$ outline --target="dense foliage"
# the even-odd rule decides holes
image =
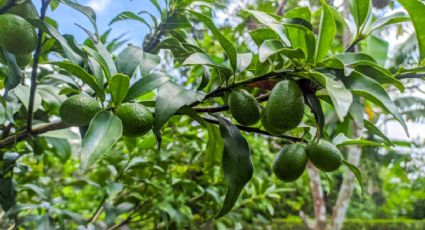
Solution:
[[[224,10],[225,1],[197,0],[171,0],[161,4],[155,0],[140,4],[153,4],[158,11],[159,17],[147,11],[124,12],[111,19],[111,26],[133,20],[148,26],[151,32],[140,40],[141,46],[133,44],[126,46],[121,38],[109,38],[110,30],[103,33],[97,27],[95,14],[92,9],[70,0],[41,0],[41,7],[37,13],[32,1],[8,0],[0,4],[1,87],[0,108],[0,224],[2,228],[74,229],[82,228],[116,229],[126,225],[132,228],[236,228],[254,223],[270,224],[272,219],[314,215],[315,201],[310,195],[311,177],[305,169],[316,170],[320,178],[329,182],[325,186],[328,211],[332,209],[344,176],[351,170],[358,182],[347,216],[353,218],[425,218],[425,181],[418,165],[411,165],[413,155],[399,154],[424,144],[389,139],[379,127],[381,122],[396,121],[408,132],[405,120],[423,122],[424,101],[413,96],[390,98],[391,92],[406,92],[411,81],[424,77],[425,71],[425,2],[418,0],[398,0],[407,13],[396,13],[382,17],[374,13],[374,7],[395,7],[393,3],[382,6],[375,0],[349,0],[349,15],[330,1],[310,1],[310,7],[299,6],[299,1],[287,1],[283,12],[279,1],[258,1],[241,9],[226,22],[220,24],[215,18],[215,12]],[[80,45],[72,35],[59,33],[59,25],[46,13],[58,7],[71,7],[88,18],[92,25],[79,26],[87,33],[87,39]],[[389,58],[388,43],[379,36],[384,29],[413,25],[413,51],[406,46],[397,50],[395,61]],[[360,166],[349,162],[347,152],[360,146],[365,153]],[[8,26],[11,17],[30,27],[17,30]],[[33,55],[30,61],[20,61],[20,55]],[[24,41],[32,36],[31,45]],[[24,34],[10,36],[11,32]]]

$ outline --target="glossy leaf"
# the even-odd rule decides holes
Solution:
[[[158,93],[155,108],[155,117],[154,121],[153,130],[156,131],[160,130],[162,127],[175,112],[179,109],[184,106],[192,103],[201,99],[201,98],[196,92],[187,90],[172,82],[168,81],[166,83],[162,84],[158,91]]]
[[[210,58],[207,54],[203,53],[193,53],[181,64],[184,65],[204,65],[217,68],[227,68],[217,63]]]
[[[137,46],[131,45],[126,48],[117,56],[116,61],[117,70],[119,73],[123,73],[131,77],[133,76],[136,71],[138,67],[140,67],[142,76],[145,76],[151,72],[160,62],[160,58],[156,55],[151,54],[144,52],[142,48]]]
[[[120,14],[113,18],[109,24],[110,25],[111,25],[117,22],[132,19],[130,20],[134,20],[140,22],[144,24],[149,28],[150,28],[150,26],[145,19],[130,11],[123,11],[125,12],[121,12]]]
[[[296,59],[303,59],[305,56],[303,51],[299,48],[294,48],[296,49],[290,48],[285,48],[283,43],[279,40],[267,40],[262,43],[262,44],[259,49],[259,58],[260,62],[264,62],[271,56],[278,53],[282,53],[285,56]]]
[[[323,58],[327,56],[329,50],[331,49],[335,35],[336,31],[336,26],[332,13],[329,8],[329,7],[326,2],[327,1],[322,0],[322,6],[320,22],[318,39],[317,42],[315,59],[315,63],[316,63],[320,62]]]
[[[73,75],[81,80],[93,89],[99,97],[103,100],[105,97],[103,90],[101,89],[97,83],[95,78],[82,68],[80,66],[73,64],[69,62],[51,62],[50,64],[56,65],[56,66],[60,67]]]
[[[410,18],[403,12],[397,12],[391,15],[379,18],[379,19],[372,23],[372,24],[369,30],[368,35],[370,35],[373,31],[381,29],[385,27],[393,24],[405,22],[410,21]]]
[[[391,84],[398,88],[400,91],[404,91],[404,86],[402,82],[400,82],[397,78],[393,77],[390,71],[380,66],[375,63],[368,61],[359,61],[361,62],[352,63],[354,64],[350,65],[352,67],[357,71],[369,77],[382,84]]]
[[[293,20],[289,22],[291,23],[286,23],[284,24],[287,31],[287,33],[292,45],[292,48],[300,48],[303,50],[307,60],[309,63],[313,63],[316,50],[316,40],[314,35],[311,29],[310,29],[303,24],[307,22],[309,26],[311,26],[308,22],[297,20]]]
[[[417,0],[398,0],[401,4],[407,11],[410,16],[414,26],[419,47],[420,59],[425,59],[425,19],[424,15],[425,9],[425,4],[423,1]]]
[[[237,58],[237,69],[239,72],[243,72],[244,71],[249,67],[251,63],[253,58],[253,54],[251,53],[238,53]]]
[[[343,162],[345,166],[347,166],[349,169],[355,176],[361,188],[362,194],[364,191],[364,187],[363,185],[361,172],[356,166],[351,164],[348,162],[344,160]]]
[[[17,97],[22,103],[28,112],[30,93],[30,87],[25,85],[19,85],[14,89],[14,93]],[[36,92],[35,94],[33,107],[34,111],[36,111],[40,108],[42,101],[42,99],[38,93]]]
[[[394,103],[390,98],[383,87],[379,83],[372,79],[356,71],[354,71],[350,76],[342,79],[346,87],[352,91],[353,93],[364,97],[382,108],[393,115],[396,120],[402,125],[408,135],[407,127],[397,107]]]
[[[170,80],[170,76],[169,75],[162,72],[153,72],[147,76],[140,79],[133,84],[130,88],[124,101],[129,101],[141,96],[159,87],[166,82]]]
[[[386,143],[386,144],[390,145],[394,145],[390,139],[377,127],[371,122],[365,119],[364,121],[364,125],[367,130],[372,134],[374,134],[382,138]]]
[[[190,13],[194,16],[200,21],[204,23],[205,25],[211,32],[218,41],[225,52],[230,61],[231,66],[234,72],[237,70],[237,53],[235,45],[223,35],[221,33],[217,28],[214,23],[212,19],[206,16],[205,15],[194,11],[190,11]]]
[[[216,218],[222,217],[231,210],[245,185],[249,182],[253,174],[253,168],[249,146],[247,142],[240,132],[238,128],[229,121],[219,117],[219,123],[221,136],[224,140],[224,146],[222,160],[222,167],[226,181],[228,186],[228,190],[222,208]]]
[[[109,83],[109,87],[112,99],[113,104],[116,106],[120,105],[122,101],[126,98],[129,87],[130,81],[129,77],[123,74],[115,74],[111,79]]]
[[[371,0],[351,0],[350,3],[350,10],[356,24],[357,28],[357,33],[360,33],[363,26],[367,20],[371,13]]]
[[[333,103],[337,114],[340,121],[343,121],[349,110],[351,104],[353,100],[353,97],[351,93],[344,85],[341,81],[330,75],[317,72],[312,72],[311,74],[312,78],[318,82],[321,86],[325,87]]]
[[[96,35],[99,35],[98,30],[96,22],[96,14],[93,9],[87,6],[80,5],[79,3],[73,1],[67,0],[60,0],[60,1],[83,14],[89,19],[93,26],[95,30]]]
[[[3,96],[5,97],[11,89],[13,89],[19,85],[23,76],[23,73],[18,65],[17,65],[15,56],[4,49],[0,49],[1,54],[0,55],[4,56],[6,60],[5,59],[8,68],[7,69],[7,77],[5,81],[5,86],[4,84],[5,90]]]
[[[361,137],[359,138],[353,139],[349,138],[342,133],[341,133],[334,137],[332,143],[338,146],[357,145],[362,146],[366,146],[383,147],[388,148],[388,146],[386,144],[379,142],[368,140]]]
[[[85,171],[99,160],[103,154],[107,152],[118,140],[122,134],[122,129],[123,129],[121,120],[115,115],[111,112],[107,111],[101,111],[93,118],[85,135],[82,141],[81,153],[80,158],[80,169]]]
[[[284,44],[284,45],[288,47],[292,45],[286,34],[286,31],[282,23],[281,23],[273,17],[268,14],[263,12],[257,11],[248,10],[247,12],[248,12],[254,16],[258,21],[266,26],[275,32],[280,38]]]

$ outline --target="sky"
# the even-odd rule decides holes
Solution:
[[[130,11],[137,13],[143,10],[147,11],[159,17],[159,14],[155,7],[151,4],[149,0],[78,0],[78,2],[83,5],[89,6],[96,12],[97,18],[97,22],[100,33],[105,32],[109,27],[108,25],[112,18],[124,11]],[[87,36],[84,31],[74,24],[76,23],[86,28],[93,30],[89,21],[83,14],[63,4],[61,4],[55,11],[47,13],[47,16],[53,18],[58,22],[59,30],[62,34],[71,34],[76,37],[77,41],[82,42]],[[139,22],[129,20],[125,22],[118,22],[112,25],[111,39],[125,33],[127,38],[130,39],[130,43],[141,45],[144,37],[149,31],[147,27]],[[40,7],[40,1],[33,1],[39,10]]]

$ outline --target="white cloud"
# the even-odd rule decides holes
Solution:
[[[98,13],[105,11],[108,7],[112,1],[113,0],[90,0],[87,4],[87,6],[91,7],[92,9]]]

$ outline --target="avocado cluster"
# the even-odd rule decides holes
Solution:
[[[343,156],[337,147],[329,142],[321,139],[317,141],[312,141],[306,145],[298,143],[286,145],[280,150],[275,159],[272,166],[272,169],[275,175],[281,180],[285,182],[291,182],[297,180],[302,175],[305,170],[308,159],[312,162],[315,167],[325,172],[332,172],[338,169],[343,164]]]
[[[68,98],[64,101],[59,110],[59,114],[63,122],[71,126],[83,127],[88,126],[95,115],[102,110],[102,109],[99,103],[96,99],[84,94],[78,94]],[[124,103],[114,109],[115,114],[121,119],[123,126],[123,135],[133,137],[142,136],[152,129],[153,122],[154,118],[152,112],[144,106],[138,103]]]
[[[4,14],[0,15],[0,47],[12,54],[15,55],[16,63],[22,68],[29,64],[32,58],[31,53],[35,50],[37,38],[34,28],[26,19],[31,19],[38,18],[38,13],[32,1],[26,1],[11,8]],[[6,63],[6,58],[4,53],[0,51],[0,62]],[[7,0],[0,0],[0,7],[6,6]]]

